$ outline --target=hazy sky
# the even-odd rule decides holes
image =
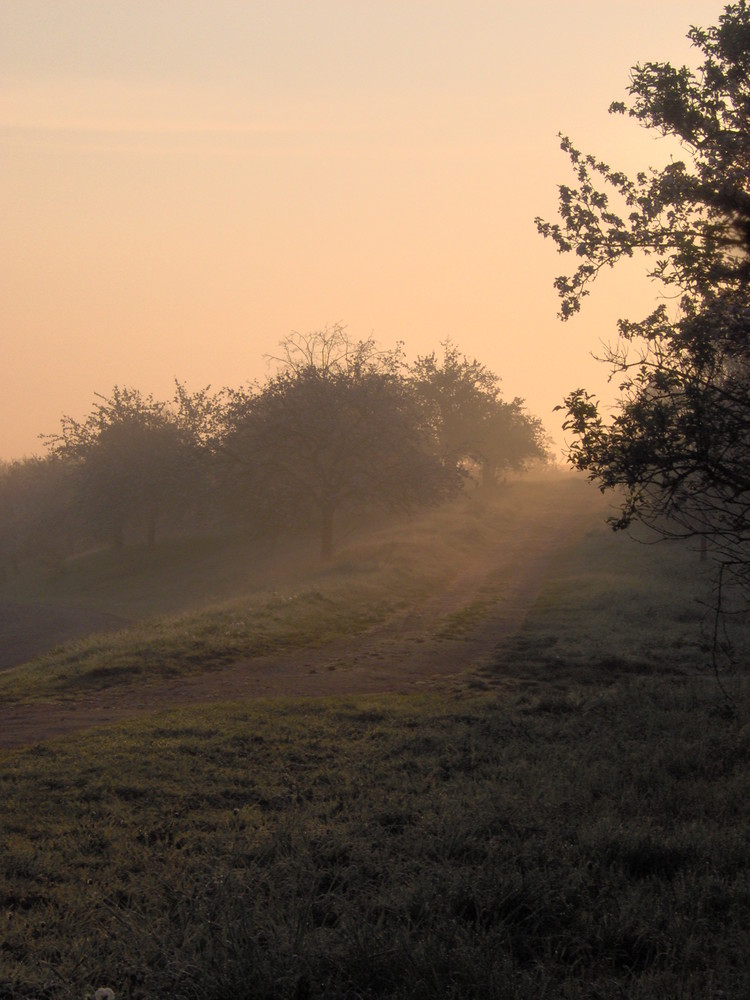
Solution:
[[[600,285],[575,320],[561,324],[552,280],[570,267],[536,233],[533,218],[556,215],[557,185],[571,176],[555,136],[565,131],[582,147],[630,170],[665,162],[669,150],[632,122],[606,114],[610,101],[624,97],[630,65],[648,60],[694,61],[685,33],[691,24],[715,24],[725,4],[706,0],[256,0],[0,0],[0,298],[3,322],[0,373],[0,459],[40,452],[39,433],[57,431],[62,413],[83,417],[95,397],[119,383],[168,398],[175,377],[192,389],[239,385],[268,373],[263,357],[293,330],[307,332],[341,321],[355,339],[372,335],[387,347],[404,340],[409,356],[428,352],[448,338],[501,376],[506,397],[523,396],[561,446],[560,416],[551,411],[567,391],[582,385],[606,394],[605,370],[589,354],[613,334],[616,316],[643,314],[657,293],[637,267]]]

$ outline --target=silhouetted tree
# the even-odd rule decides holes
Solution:
[[[287,521],[297,517],[311,517],[319,525],[321,553],[325,559],[333,553],[335,516],[342,510],[362,509],[372,504],[398,509],[444,497],[454,484],[442,465],[428,452],[413,394],[400,372],[400,360],[395,353],[378,351],[373,341],[350,342],[340,326],[304,337],[297,335],[282,343],[281,369],[260,388],[229,394],[222,447],[244,471],[245,494],[252,498],[251,508]]]
[[[727,6],[715,27],[691,29],[688,36],[704,60],[696,71],[655,61],[633,67],[628,102],[612,104],[611,113],[628,113],[636,122],[678,142],[685,157],[630,177],[577,150],[566,137],[561,143],[575,170],[577,185],[560,187],[560,223],[537,221],[540,233],[553,239],[561,252],[574,254],[580,263],[573,274],[556,279],[564,320],[576,312],[600,270],[639,254],[646,258],[648,276],[661,284],[674,301],[662,304],[643,321],[619,321],[619,340],[603,356],[622,392],[614,417],[605,416],[593,396],[579,388],[565,398],[566,428],[575,434],[569,460],[605,489],[623,490],[622,510],[611,522],[618,529],[640,520],[666,536],[706,538],[716,559],[746,585],[750,583],[750,249],[750,11],[745,0]]]
[[[438,454],[445,464],[465,472],[468,467],[478,467],[483,485],[495,484],[498,476],[509,470],[519,470],[532,461],[546,460],[546,437],[541,421],[525,412],[523,400],[516,398],[509,404],[502,399],[499,378],[480,362],[462,355],[451,342],[445,342],[441,359],[435,352],[417,358],[411,369],[412,386]]]
[[[72,515],[72,498],[71,483],[64,464],[54,457],[31,458],[0,464],[0,579],[8,573],[17,575],[27,561],[56,564],[72,545],[75,537],[76,525]]]
[[[169,406],[135,390],[115,386],[110,397],[100,396],[86,419],[80,422],[66,416],[61,421],[61,433],[46,437],[51,453],[64,461],[70,469],[78,503],[93,532],[108,539],[116,547],[122,546],[126,528],[144,529],[149,547],[154,545],[158,526],[168,520],[173,521],[184,513],[194,481],[196,441],[185,420],[180,420]]]

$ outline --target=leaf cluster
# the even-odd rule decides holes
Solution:
[[[742,290],[750,273],[750,188],[748,184],[748,151],[750,147],[750,12],[745,0],[727,7],[715,28],[690,30],[688,37],[705,58],[699,69],[677,68],[668,63],[650,62],[634,66],[628,91],[630,102],[613,102],[610,113],[627,115],[642,126],[676,142],[684,157],[671,160],[663,169],[645,169],[632,178],[590,154],[583,154],[567,136],[561,136],[561,147],[571,161],[577,184],[559,186],[559,223],[536,220],[539,233],[553,240],[561,253],[571,253],[582,259],[574,273],[556,278],[564,320],[577,312],[599,272],[639,253],[648,259],[648,276],[689,297],[693,305],[720,292]]]
[[[651,168],[631,177],[578,150],[567,137],[561,141],[575,172],[577,185],[560,187],[560,222],[537,220],[538,232],[581,261],[573,273],[556,278],[563,320],[575,314],[600,272],[627,258],[642,257],[648,275],[676,304],[661,304],[643,320],[620,319],[618,342],[605,348],[603,357],[621,394],[613,417],[605,416],[594,396],[579,387],[564,399],[565,428],[575,435],[569,454],[572,464],[588,473],[602,488],[622,490],[622,510],[612,521],[615,527],[628,527],[635,519],[647,523],[663,536],[700,536],[709,544],[715,557],[745,584],[750,583],[750,481],[746,473],[750,457],[750,127],[750,9],[744,0],[727,6],[715,27],[691,29],[688,36],[703,60],[696,69],[653,61],[633,67],[627,102],[614,102],[609,111],[627,116],[675,144],[682,155],[659,170]]]

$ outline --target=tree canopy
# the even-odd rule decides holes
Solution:
[[[532,461],[544,461],[547,456],[547,439],[540,420],[529,415],[525,410],[523,400],[516,398],[510,403],[502,400],[499,377],[477,360],[462,355],[454,344],[448,341],[443,344],[442,358],[434,352],[417,358],[411,369],[412,385],[435,448],[442,461],[458,471],[466,473],[473,467],[478,470],[480,480],[486,487],[495,484],[499,475],[509,470],[520,470]]]
[[[43,524],[55,525],[67,548],[106,543],[118,548],[127,543],[154,545],[164,531],[239,530],[269,540],[281,535],[317,533],[321,556],[330,558],[342,526],[369,517],[374,508],[402,511],[457,495],[467,480],[462,467],[467,460],[480,464],[488,481],[495,481],[497,473],[546,456],[541,422],[527,414],[521,400],[502,401],[498,376],[446,344],[442,360],[433,354],[407,364],[401,347],[381,349],[372,338],[355,341],[341,324],[307,334],[294,333],[280,343],[272,372],[263,382],[212,392],[209,386],[193,394],[178,382],[171,400],[161,401],[134,388],[117,386],[107,395],[98,395],[84,419],[63,416],[59,432],[44,436],[49,452],[44,460],[0,466],[0,563],[14,571],[47,544]]]
[[[43,458],[28,458],[8,463],[0,463],[0,582],[9,572],[14,576],[19,573],[24,562],[33,561],[55,566],[66,552],[67,544],[77,532],[72,513],[73,499],[70,480],[64,463],[54,456],[50,455]]]
[[[191,482],[194,454],[198,441],[193,411],[188,408],[197,401],[178,386],[176,397],[178,409],[134,389],[115,386],[109,397],[99,396],[86,419],[81,422],[67,416],[62,419],[60,432],[47,438],[51,453],[67,463],[74,484],[77,500],[92,529],[118,546],[122,545],[126,529],[145,530],[149,545],[154,545],[158,524],[168,517],[174,521],[184,509]]]
[[[638,519],[666,536],[700,536],[707,540],[717,561],[747,585],[750,581],[750,297],[750,11],[745,0],[727,6],[715,27],[690,29],[688,36],[700,57],[698,68],[650,62],[633,67],[627,101],[613,102],[609,112],[629,117],[676,144],[680,154],[661,169],[645,169],[632,178],[576,148],[567,136],[560,142],[575,171],[576,184],[559,187],[559,222],[537,221],[538,231],[579,262],[573,273],[556,278],[563,320],[577,312],[599,273],[626,258],[642,257],[648,277],[662,286],[665,299],[647,318],[619,320],[617,341],[606,349],[604,358],[621,393],[613,416],[603,413],[600,403],[582,387],[565,398],[565,428],[575,434],[568,456],[575,467],[586,471],[603,488],[623,489],[622,509],[612,525],[623,528]]]
[[[456,487],[453,478],[426,448],[423,432],[396,353],[378,351],[373,341],[351,342],[340,327],[302,337],[297,335],[283,343],[279,371],[254,393],[236,392],[230,395],[222,447],[244,468],[250,497],[278,516],[290,520],[311,515],[319,528],[322,557],[329,558],[334,547],[334,517],[345,507],[375,505],[393,508],[438,500]]]

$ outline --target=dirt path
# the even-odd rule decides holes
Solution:
[[[318,648],[297,650],[235,662],[231,667],[191,677],[153,682],[136,688],[110,689],[73,701],[27,705],[0,705],[0,749],[28,745],[56,736],[180,706],[248,699],[289,698],[445,689],[467,682],[475,671],[491,662],[499,644],[521,626],[525,615],[539,591],[550,563],[562,548],[581,536],[591,526],[591,512],[571,511],[561,513],[549,508],[519,522],[517,530],[499,546],[487,550],[481,560],[458,574],[451,586],[423,603],[359,635]]]

